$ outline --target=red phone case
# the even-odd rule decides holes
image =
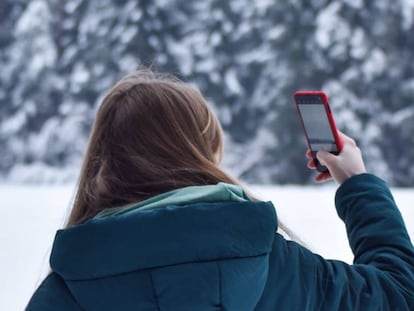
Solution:
[[[320,165],[316,158],[316,151],[311,149],[310,139],[301,114],[298,105],[298,97],[305,96],[316,96],[321,98],[323,104],[325,109],[326,115],[328,119],[330,126],[337,148],[339,153],[342,149],[343,145],[339,137],[338,133],[332,113],[329,104],[328,98],[326,94],[322,91],[297,91],[294,95],[295,102],[297,110],[301,123],[302,127],[304,131],[308,147],[312,152],[317,169],[321,172],[326,172],[328,171],[326,167]]]

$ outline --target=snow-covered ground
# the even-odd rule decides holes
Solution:
[[[0,185],[0,197],[2,201],[0,209],[0,310],[15,311],[23,309],[31,295],[48,270],[48,258],[55,231],[63,225],[74,191],[74,186],[24,186]],[[276,206],[279,218],[293,230],[311,249],[327,258],[340,259],[350,263],[352,256],[347,241],[344,227],[341,221],[337,218],[333,201],[336,187],[332,184],[327,186],[304,187],[296,186],[260,186],[252,187],[253,192],[262,199],[272,201]],[[414,238],[414,189],[393,189],[395,197],[398,203],[410,233]]]

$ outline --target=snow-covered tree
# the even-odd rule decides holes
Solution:
[[[413,27],[414,6],[410,1],[328,0],[311,1],[307,0],[276,1],[220,0],[189,1],[185,0],[102,0],[98,1],[76,0],[3,0],[0,5],[0,175],[15,180],[50,181],[73,180],[77,174],[97,104],[105,91],[121,76],[142,64],[173,73],[185,80],[197,84],[216,111],[226,132],[226,153],[224,165],[235,174],[250,182],[306,183],[313,174],[306,169],[304,155],[306,145],[293,102],[293,92],[299,89],[321,89],[327,91],[339,127],[356,138],[363,150],[369,169],[396,185],[409,186],[414,179],[414,138],[412,134],[414,129],[414,64],[411,59],[414,47]]]

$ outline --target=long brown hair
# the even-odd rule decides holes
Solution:
[[[162,74],[143,68],[124,77],[105,96],[97,112],[83,164],[73,207],[69,216],[67,226],[78,224],[90,219],[104,209],[138,202],[167,191],[188,186],[214,184],[221,182],[240,184],[219,167],[223,147],[222,130],[218,120],[197,88],[170,75]]]

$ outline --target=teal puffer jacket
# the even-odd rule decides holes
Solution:
[[[385,183],[373,175],[363,174],[351,178],[338,189],[336,196],[336,206],[339,217],[345,222],[350,244],[355,256],[353,266],[335,260],[326,260],[294,242],[286,240],[276,232],[277,220],[273,205],[268,202],[224,202],[194,203],[184,206],[169,206],[159,209],[137,210],[133,212],[91,220],[84,224],[58,231],[55,239],[50,262],[53,271],[36,291],[26,310],[86,310],[199,311],[224,310],[233,311],[254,310],[261,311],[284,310],[288,311],[325,310],[329,311],[414,310],[414,251],[400,214]]]

